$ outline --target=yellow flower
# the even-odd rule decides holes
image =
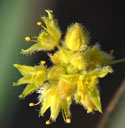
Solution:
[[[101,112],[102,112],[100,98],[99,92],[97,86],[97,85],[99,82],[98,78],[102,78],[103,77],[108,73],[112,73],[112,71],[111,67],[107,67],[109,66],[102,68],[101,69],[97,69],[93,71],[88,72],[83,75],[80,76],[78,81],[77,92],[75,95],[75,99],[76,103],[80,103],[87,109],[87,113],[92,112],[94,110]]]
[[[40,66],[34,66],[36,67],[22,65],[14,64],[14,65],[20,72],[23,76],[23,77],[18,80],[19,81],[13,83],[13,85],[16,85],[14,86],[24,84],[28,84],[21,95],[18,97],[23,98],[32,93],[35,91],[37,91],[42,85],[45,81],[46,79],[46,67],[45,69],[44,65],[41,64]]]
[[[45,61],[41,61],[40,65],[35,67],[16,64],[13,65],[20,71],[20,73],[24,76],[17,81],[13,83],[14,85],[27,84],[27,85],[23,92],[20,96],[21,99],[32,93],[37,91],[39,94],[39,103],[35,104],[31,102],[28,106],[33,106],[41,104],[40,115],[43,116],[46,111],[49,107],[51,112],[50,119],[45,123],[50,125],[51,121],[55,121],[60,111],[61,111],[65,122],[70,124],[71,120],[70,106],[73,101],[84,106],[88,113],[93,111],[97,111],[102,112],[100,97],[99,91],[97,85],[99,82],[99,78],[102,78],[109,73],[113,72],[112,68],[109,65],[125,61],[125,59],[117,60],[113,60],[113,56],[105,52],[100,49],[99,45],[89,46],[88,47],[89,39],[88,35],[82,26],[78,23],[72,24],[68,29],[65,38],[61,40],[61,32],[57,24],[57,21],[53,18],[52,11],[46,10],[48,17],[45,16],[41,17],[45,25],[44,27],[41,22],[37,22],[37,25],[42,27],[41,32],[37,38],[37,40],[33,40],[29,37],[24,38],[27,41],[35,41],[36,43],[32,46],[26,50],[22,50],[23,53],[31,53],[35,51],[43,50],[45,51],[50,51],[56,48],[57,50],[52,54],[49,52],[49,57],[53,64],[54,65],[46,69],[45,65]]]
[[[90,69],[91,70],[97,68],[101,66],[101,67],[107,65],[108,65],[112,62],[113,58],[113,56],[101,50],[99,45],[98,44],[94,45],[92,48],[92,46],[88,46],[84,53],[85,61],[86,59],[88,66],[87,64],[88,71]]]
[[[59,89],[57,85],[47,85],[44,89],[40,98],[40,103],[41,101],[42,105],[41,109],[40,114],[43,116],[47,109],[50,108],[51,112],[51,114],[50,119],[54,121],[55,121],[60,111],[62,111],[62,112],[64,115],[64,119],[70,117],[70,109],[69,109],[71,102],[70,103],[68,98],[63,98],[61,97]]]
[[[44,27],[41,22],[41,26],[43,29],[42,28],[41,32],[37,38],[38,39],[34,41],[38,43],[36,43],[32,46],[29,49],[25,50],[22,49],[22,53],[26,54],[27,53],[31,53],[35,51],[48,50],[46,51],[54,49],[57,45],[58,46],[61,36],[61,32],[57,24],[56,20],[54,20],[52,15],[52,11],[46,10],[44,10],[48,13],[48,17],[44,16],[40,18],[43,20],[43,21],[45,25]]]

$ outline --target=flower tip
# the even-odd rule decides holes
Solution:
[[[46,8],[45,12],[50,13],[52,13],[54,11],[47,9]]]
[[[102,107],[100,106],[96,107],[98,108],[94,108],[95,111],[100,111],[98,112],[102,113]]]
[[[101,108],[100,110],[99,108],[99,112],[102,113],[103,113]]]
[[[27,54],[28,53],[27,50],[21,49],[21,53],[23,54]]]
[[[24,95],[20,94],[22,95],[19,95],[19,98],[22,99],[24,98]]]
[[[24,53],[26,51],[23,49],[21,49],[21,53]]]
[[[17,85],[16,82],[13,82],[13,86],[16,86]]]
[[[17,68],[18,66],[18,64],[13,64],[13,66]]]

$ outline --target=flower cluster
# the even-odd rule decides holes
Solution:
[[[71,120],[70,106],[74,100],[76,104],[82,104],[88,113],[95,111],[103,112],[101,107],[99,89],[98,91],[97,85],[99,82],[99,78],[102,78],[109,73],[112,73],[113,71],[110,65],[116,62],[113,59],[112,55],[105,52],[101,50],[99,45],[97,44],[93,46],[89,45],[89,38],[88,34],[85,29],[81,24],[77,23],[72,24],[68,29],[64,39],[61,39],[62,33],[59,27],[57,22],[54,18],[51,10],[46,10],[48,16],[42,16],[41,18],[43,22],[36,22],[42,29],[38,36],[35,40],[33,40],[29,37],[25,37],[26,41],[34,41],[36,43],[26,50],[22,50],[22,54],[30,54],[37,51],[48,51],[48,54],[54,66],[47,68],[44,60],[42,60],[38,66],[30,66],[15,64],[14,65],[20,72],[24,76],[17,81],[12,84],[17,85],[27,84],[27,85],[22,93],[19,97],[24,98],[34,92],[39,92],[39,101],[37,104],[31,103],[28,105],[33,106],[41,103],[40,115],[43,116],[46,110],[50,108],[51,113],[50,120],[46,121],[46,124],[50,124],[50,121],[55,121],[60,111],[61,111],[65,122],[70,124]],[[52,54],[51,52],[52,50],[56,51]],[[58,50],[53,50],[56,48]]]

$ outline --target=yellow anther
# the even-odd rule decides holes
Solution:
[[[42,22],[37,22],[37,25],[40,26],[42,25]]]
[[[31,39],[30,37],[25,37],[25,39],[28,43]]]
[[[35,106],[40,104],[40,102],[36,103],[36,104],[32,102],[30,103],[29,104],[30,107]]]
[[[47,61],[42,61],[40,62],[44,65],[46,62]]]
[[[71,123],[71,119],[70,118],[66,118],[65,121],[67,123]]]
[[[31,107],[36,105],[32,102],[30,103],[29,104],[30,108]]]
[[[48,120],[46,121],[46,125],[52,124],[51,123],[51,122],[52,121]]]

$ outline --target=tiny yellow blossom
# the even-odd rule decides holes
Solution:
[[[28,84],[21,95],[18,97],[23,98],[28,95],[39,89],[44,82],[45,82],[46,78],[46,67],[45,69],[44,65],[36,66],[35,67],[22,65],[14,64],[14,65],[20,72],[23,76],[23,77],[18,80],[19,81],[13,83],[13,85],[16,85],[14,86],[24,84]]]
[[[111,64],[115,64],[121,62],[125,62],[125,59],[117,60],[113,60],[113,56],[101,50],[98,44],[94,45],[95,46],[88,45],[89,41],[89,37],[87,33],[82,25],[78,23],[73,24],[69,27],[65,36],[64,41],[61,37],[62,34],[57,22],[54,18],[51,10],[46,10],[48,16],[42,16],[41,18],[44,23],[44,26],[41,21],[36,24],[42,28],[42,29],[36,40],[31,40],[30,36],[25,38],[26,41],[32,41],[36,42],[35,44],[26,50],[22,50],[23,53],[31,53],[35,51],[51,51],[48,53],[48,54],[53,64],[53,66],[45,68],[46,61],[40,61],[40,66],[30,66],[15,64],[14,65],[19,71],[22,75],[24,76],[17,81],[12,84],[15,85],[27,84],[25,89],[19,97],[24,98],[30,94],[34,92],[39,93],[39,102],[35,104],[36,103],[29,103],[29,107],[35,106],[41,104],[40,113],[41,116],[44,116],[45,113],[49,108],[51,112],[50,115],[50,119],[45,122],[48,126],[51,122],[56,120],[60,112],[62,112],[63,118],[66,123],[70,123],[71,119],[70,106],[74,100],[77,104],[81,104],[86,109],[87,113],[91,113],[93,111],[97,111],[102,112],[102,110],[99,90],[98,90],[97,86],[99,82],[99,78],[105,77],[108,73],[112,73],[113,69],[111,68]],[[55,48],[57,49],[52,55],[51,52]]]
[[[51,112],[51,120],[55,121],[61,109],[62,112],[64,112],[64,116],[67,117],[71,116],[70,115],[70,109],[69,111],[70,102],[66,101],[68,100],[64,98],[61,98],[61,95],[59,89],[57,85],[46,85],[48,86],[44,88],[46,89],[44,89],[40,98],[40,100],[42,103],[41,112],[39,113],[43,116],[47,109],[50,108]]]
[[[94,45],[92,48],[92,46],[88,46],[84,53],[84,56],[87,63],[89,65],[87,67],[89,71],[89,69],[93,69],[97,68],[101,66],[101,67],[107,65],[108,65],[112,62],[113,58],[113,56],[101,50],[99,45],[98,44]]]
[[[104,67],[104,68],[93,70],[95,71],[90,71],[86,73],[85,74],[80,76],[78,81],[77,92],[75,95],[75,100],[77,103],[81,103],[87,110],[87,113],[92,112],[94,110],[101,112],[102,112],[101,106],[100,99],[99,91],[98,91],[97,87],[96,87],[99,82],[98,78],[102,78],[103,77],[108,73],[112,73],[112,71],[111,67]]]
[[[55,19],[53,19],[52,12],[53,11],[46,10],[47,14],[48,12],[48,17],[44,16],[40,18],[43,20],[43,21],[45,25],[46,26],[42,25],[42,23],[41,22],[37,22],[37,25],[41,26],[43,29],[37,38],[36,42],[35,40],[36,43],[28,49],[26,50],[22,50],[22,53],[27,54],[27,53],[31,53],[35,51],[47,50],[48,51],[53,49],[58,46],[61,36],[61,32],[59,28]]]

